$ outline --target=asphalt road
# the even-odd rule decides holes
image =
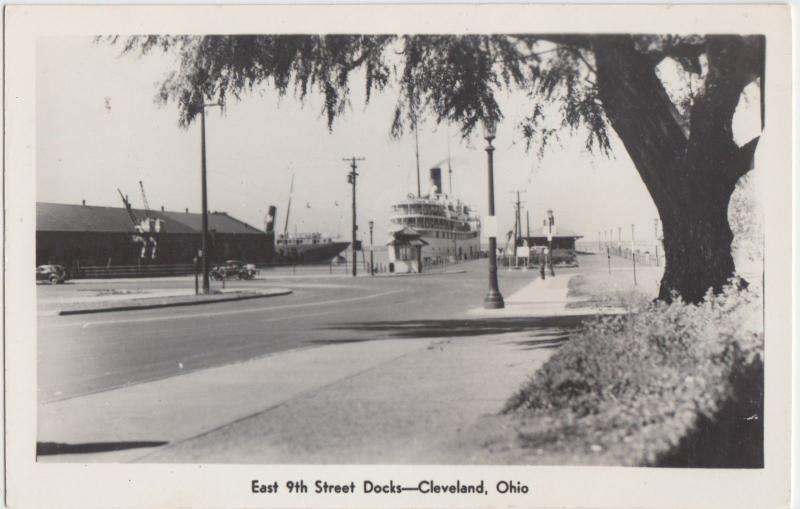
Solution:
[[[143,281],[84,282],[55,286],[38,286],[39,313],[38,322],[38,398],[40,403],[64,399],[185,373],[189,371],[237,362],[284,350],[325,345],[334,342],[365,341],[388,338],[405,338],[504,332],[524,326],[514,320],[488,325],[467,317],[466,310],[480,306],[487,287],[487,261],[481,260],[449,268],[466,269],[467,273],[433,275],[421,277],[351,277],[319,271],[265,273],[263,279],[233,284],[228,287],[288,287],[295,293],[282,297],[195,306],[68,316],[56,316],[47,312],[58,306],[58,300],[85,292],[193,288],[193,280],[186,278]],[[500,270],[500,290],[507,296],[527,284],[536,273]]]

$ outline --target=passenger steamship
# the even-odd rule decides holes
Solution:
[[[408,195],[406,199],[392,206],[390,221],[389,261],[397,272],[415,272],[420,269],[419,265],[433,262],[450,261],[477,258],[480,252],[480,219],[471,209],[469,205],[442,192],[441,168],[430,168],[430,190],[427,196]]]

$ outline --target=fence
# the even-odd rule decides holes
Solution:
[[[178,264],[176,265],[152,265],[110,266],[82,266],[75,269],[71,272],[70,277],[76,279],[120,278],[164,277],[169,276],[179,276],[193,274],[194,269],[192,264]]]
[[[174,265],[141,265],[119,266],[81,266],[69,271],[69,279],[100,279],[123,278],[163,277],[192,275],[195,267],[191,264],[176,264]],[[347,275],[352,274],[352,258],[344,260],[340,259],[326,263],[306,264],[277,263],[256,265],[263,275],[276,274],[309,275],[340,274]],[[444,270],[462,262],[442,257],[423,260],[424,270]],[[373,256],[373,263],[374,273],[378,274],[390,272],[390,264],[387,256]],[[370,272],[369,252],[364,252],[357,262],[357,270],[359,274],[365,274]],[[211,268],[218,264],[210,264]]]
[[[612,255],[631,260],[637,264],[641,265],[660,266],[663,260],[659,253],[642,252],[639,250],[632,250],[629,248],[625,248],[620,245],[609,245],[607,248],[608,252]]]

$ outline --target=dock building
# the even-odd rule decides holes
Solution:
[[[65,266],[73,277],[80,277],[92,268],[159,266],[190,264],[200,251],[202,227],[202,214],[189,212],[130,209],[136,216],[149,219],[149,227],[135,227],[126,208],[38,202],[36,216],[36,265],[57,264]],[[209,261],[216,263],[229,259],[238,259],[253,263],[269,263],[274,253],[274,231],[267,225],[268,231],[260,230],[223,212],[212,212],[208,214],[209,234]]]

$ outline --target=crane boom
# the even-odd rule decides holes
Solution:
[[[120,195],[126,210],[134,226],[138,228],[140,221],[133,211],[131,206],[125,195],[118,188],[118,192]]]
[[[146,194],[143,185],[143,183],[140,179],[139,183],[141,191],[143,202],[144,208],[146,212],[146,217],[148,217],[149,219],[150,213],[150,209],[149,204],[147,200]]]
[[[284,245],[288,250],[287,237],[288,229],[289,217],[291,206],[292,196],[293,190],[294,174],[292,174],[290,186],[290,190],[286,214],[284,229]]]

